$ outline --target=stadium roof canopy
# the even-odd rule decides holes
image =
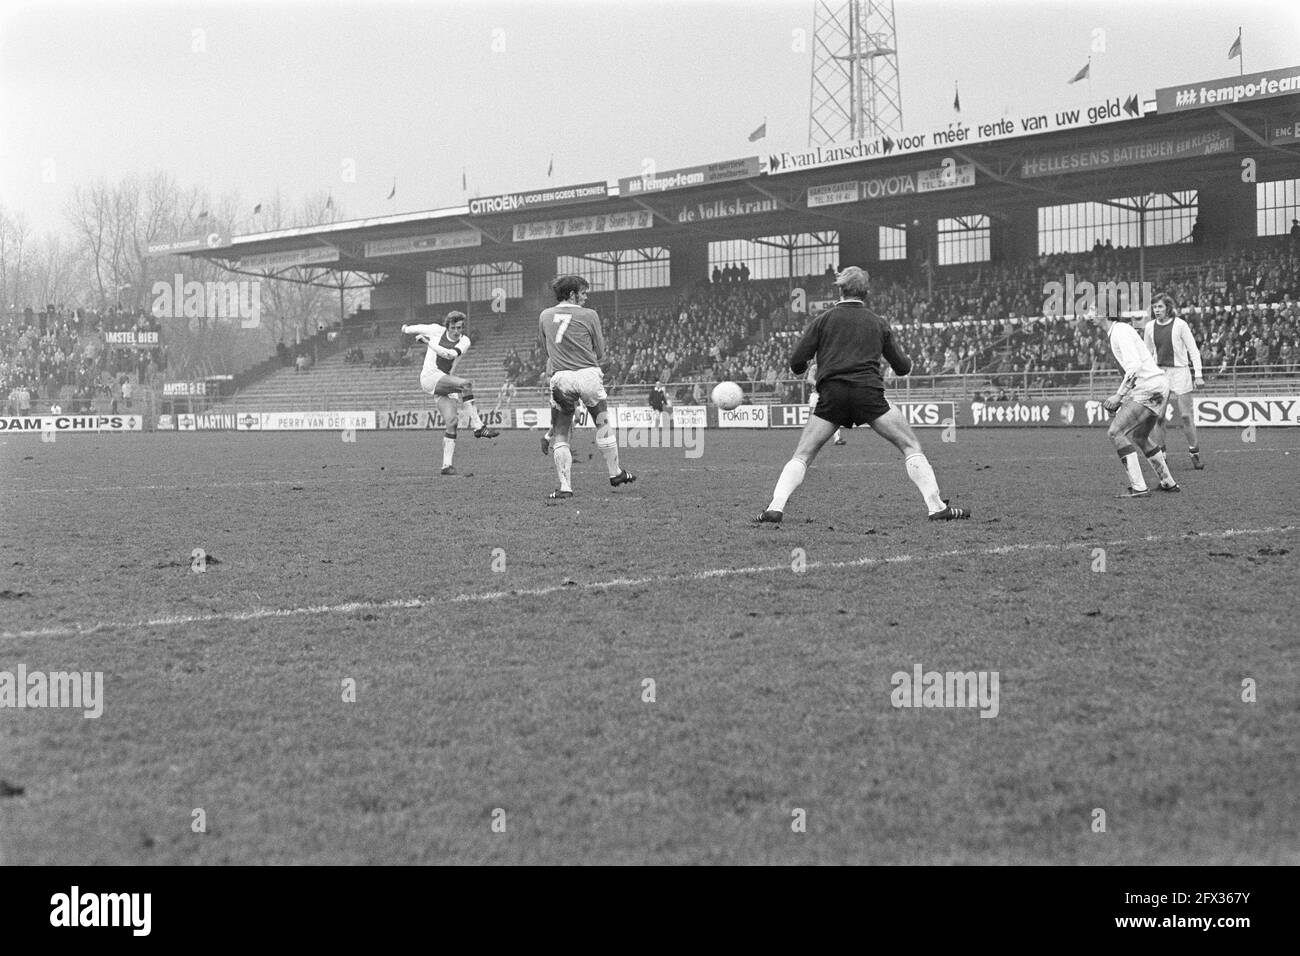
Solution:
[[[670,247],[688,237],[697,242],[903,223],[915,220],[976,214],[1005,215],[1042,206],[1198,188],[1200,182],[1239,174],[1243,158],[1255,158],[1271,179],[1300,176],[1300,66],[1132,95],[1036,116],[1004,116],[986,122],[961,120],[910,136],[816,147],[619,179],[616,186],[594,183],[478,198],[463,206],[251,234],[223,241],[185,240],[157,250],[212,261],[232,271],[278,277],[298,269],[410,276],[439,268],[516,259],[527,254],[569,255],[651,246]]]

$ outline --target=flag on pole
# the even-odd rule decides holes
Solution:
[[[1241,28],[1239,28],[1239,32],[1232,44],[1228,53],[1228,59],[1240,58],[1242,53],[1242,41]]]
[[[960,113],[961,110],[959,94],[959,90],[955,82],[955,94],[953,104],[954,112]]]
[[[552,154],[548,168],[548,178],[552,177],[553,174],[554,158]]]
[[[393,186],[390,192],[386,198],[390,200],[395,197],[396,187],[396,179],[394,178]]]
[[[749,143],[765,138],[767,134],[766,127],[766,118],[762,124],[751,133],[748,138]]]
[[[204,210],[198,214],[197,219],[203,219],[207,218],[209,214],[208,211]]]
[[[1067,85],[1089,78],[1090,74],[1090,57],[1088,63],[1069,80]]]

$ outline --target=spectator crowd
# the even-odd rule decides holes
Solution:
[[[160,332],[158,322],[145,312],[70,310],[51,307],[39,313],[30,309],[6,315],[0,322],[0,395],[5,401],[7,415],[40,414],[55,406],[65,413],[105,412],[114,413],[131,409],[140,385],[153,385],[167,363],[164,348],[126,346],[108,342],[107,332]]]
[[[1072,384],[1085,373],[1115,368],[1108,344],[1096,326],[1071,314],[1046,316],[1048,283],[1083,282],[1138,283],[1137,251],[1098,243],[1090,253],[1043,256],[1031,262],[950,267],[942,284],[874,280],[868,306],[886,317],[914,365],[912,375],[986,374],[994,386],[1043,387]],[[752,392],[793,392],[787,358],[807,319],[791,310],[789,280],[750,281],[748,267],[729,264],[670,305],[602,315],[609,355],[605,379],[610,386],[676,382],[679,400],[696,399],[694,384],[733,379]],[[1258,365],[1280,372],[1300,372],[1300,257],[1295,250],[1262,245],[1230,255],[1148,270],[1153,295],[1169,292],[1200,343],[1207,374]],[[545,353],[536,347],[524,356],[511,349],[503,363],[508,380],[523,387],[545,384]],[[809,301],[834,299],[833,266],[823,276],[805,276],[800,285]]]

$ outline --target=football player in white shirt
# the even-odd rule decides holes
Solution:
[[[1151,318],[1144,330],[1145,345],[1169,380],[1171,391],[1169,402],[1175,409],[1175,427],[1182,427],[1194,469],[1200,470],[1205,467],[1201,460],[1194,422],[1192,389],[1204,386],[1200,351],[1187,322],[1177,315],[1173,299],[1168,294],[1161,294],[1152,303]],[[1162,408],[1154,437],[1163,451],[1165,447],[1165,412]]]
[[[418,341],[426,343],[428,347],[420,379],[422,390],[435,396],[435,401],[444,421],[443,464],[440,474],[444,476],[457,476],[452,464],[460,410],[465,408],[476,437],[496,438],[500,432],[486,428],[473,403],[473,382],[452,374],[455,363],[470,348],[470,339],[463,334],[466,318],[463,312],[453,311],[446,316],[446,326],[437,323],[402,325],[403,333],[416,335]]]
[[[1095,311],[1090,315],[1107,333],[1112,352],[1125,374],[1117,392],[1102,402],[1103,407],[1114,414],[1108,432],[1129,478],[1129,488],[1120,498],[1150,497],[1151,492],[1145,482],[1138,453],[1140,449],[1159,478],[1159,489],[1168,492],[1180,492],[1180,488],[1168,469],[1163,451],[1150,437],[1168,397],[1169,386],[1167,378],[1156,365],[1141,337],[1127,321],[1098,315]]]

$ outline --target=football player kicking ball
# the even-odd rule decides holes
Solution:
[[[548,496],[551,500],[572,498],[571,476],[572,456],[569,441],[575,412],[580,401],[588,408],[596,427],[596,444],[605,460],[611,486],[615,487],[635,481],[635,477],[620,466],[616,436],[609,423],[607,396],[599,363],[605,358],[605,348],[600,321],[596,311],[584,307],[590,284],[581,276],[563,275],[551,283],[558,304],[543,311],[539,318],[539,336],[547,352],[553,426],[543,441],[543,451],[549,443],[560,486]]]
[[[911,372],[911,361],[897,348],[886,320],[867,309],[864,300],[868,290],[868,273],[857,267],[847,267],[835,277],[842,296],[834,306],[813,320],[791,354],[790,366],[795,375],[802,375],[814,356],[818,363],[817,403],[801,435],[793,457],[784,467],[769,506],[757,518],[757,522],[780,524],[789,496],[797,489],[818,452],[839,428],[866,424],[897,447],[903,455],[907,473],[924,498],[931,520],[969,519],[969,510],[951,506],[940,494],[935,475],[919,443],[903,415],[886,401],[881,370],[882,356],[900,377]]]
[[[1169,384],[1165,375],[1156,365],[1141,336],[1126,321],[1098,316],[1094,310],[1089,316],[1106,331],[1113,354],[1125,374],[1117,392],[1102,402],[1103,407],[1114,414],[1108,433],[1129,479],[1129,489],[1116,497],[1125,498],[1149,497],[1152,493],[1146,484],[1139,458],[1140,449],[1159,478],[1159,489],[1168,492],[1181,492],[1180,488],[1168,469],[1164,453],[1151,436],[1168,398]]]
[[[444,423],[443,462],[440,474],[444,476],[456,476],[453,460],[460,411],[462,407],[467,411],[476,438],[496,438],[500,433],[484,425],[474,404],[473,386],[471,381],[452,374],[455,363],[470,348],[470,339],[463,334],[466,318],[463,312],[453,311],[446,316],[446,326],[437,323],[402,325],[403,333],[416,335],[418,340],[426,343],[428,347],[420,379],[422,389],[433,396]]]

